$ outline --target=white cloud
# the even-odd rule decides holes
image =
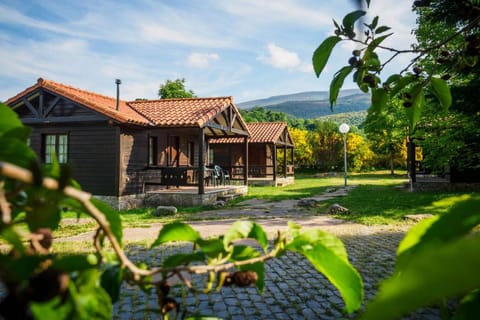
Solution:
[[[187,61],[187,65],[194,67],[195,67],[203,68],[209,66],[210,62],[217,60],[220,58],[218,54],[214,53],[193,53],[188,56]]]
[[[270,65],[276,68],[285,69],[292,69],[298,67],[301,63],[300,59],[297,53],[288,50],[278,46],[273,43],[269,43],[267,46],[268,52],[268,56],[258,56],[257,60]]]

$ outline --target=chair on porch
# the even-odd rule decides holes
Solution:
[[[219,179],[221,181],[222,185],[226,185],[227,180],[230,181],[230,176],[229,172],[223,169],[218,165],[216,165],[214,166],[214,170],[216,173],[217,179]]]

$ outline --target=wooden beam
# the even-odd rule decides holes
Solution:
[[[246,131],[234,128],[229,129],[228,127],[212,122],[207,122],[209,123],[206,123],[205,127],[209,127],[227,132],[230,132],[235,133],[239,135],[243,135],[248,136],[248,132]]]
[[[42,115],[43,115],[44,103],[44,93],[42,89],[40,87],[39,91],[40,95],[39,96],[39,114]]]
[[[108,119],[104,119],[97,117],[99,116],[93,115],[95,116],[79,116],[63,117],[41,118],[22,118],[22,122],[26,124],[36,124],[57,123],[64,123],[82,121],[100,122],[105,121]]]
[[[61,97],[60,96],[56,96],[54,100],[50,101],[50,102],[47,107],[47,108],[43,114],[43,117],[47,117],[48,115],[52,110],[58,103],[61,99]]]
[[[38,112],[32,104],[24,97],[22,100],[26,107],[35,115],[36,115],[36,118],[40,118],[40,116]]]

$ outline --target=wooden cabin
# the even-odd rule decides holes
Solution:
[[[37,83],[7,100],[6,104],[16,111],[24,124],[32,127],[30,145],[44,163],[51,163],[55,156],[59,162],[71,165],[73,176],[85,190],[110,203],[117,208],[128,208],[143,205],[147,198],[154,199],[149,204],[193,205],[211,203],[217,199],[219,186],[211,182],[210,170],[205,165],[213,162],[208,159],[210,138],[235,137],[240,141],[240,157],[247,159],[248,129],[231,97],[150,100],[142,101],[123,101],[118,98],[119,80],[117,84],[117,98],[108,97],[49,80],[39,78]],[[242,169],[246,173],[238,180],[240,188],[232,192],[247,193],[247,161]]]
[[[250,134],[248,141],[248,183],[259,185],[286,185],[294,182],[294,143],[287,126],[286,122],[261,122],[257,123],[247,123],[247,127]],[[238,138],[232,137],[212,139],[210,142],[210,155],[209,159],[224,168],[228,168],[233,174],[232,179],[239,178],[241,173],[241,169],[237,177],[235,173],[240,169],[245,167],[240,156],[242,148],[242,141]]]

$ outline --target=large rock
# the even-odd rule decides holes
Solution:
[[[301,207],[312,208],[316,207],[318,205],[318,201],[316,199],[310,198],[304,198],[299,200],[297,205]]]
[[[173,206],[158,206],[155,211],[152,212],[152,215],[156,217],[159,217],[173,215],[177,213],[177,208]]]
[[[432,214],[412,214],[410,215],[405,215],[404,214],[403,219],[408,221],[419,222],[419,221],[433,217],[435,216]]]
[[[349,209],[342,206],[338,204],[332,204],[329,209],[328,212],[330,214],[344,214],[349,213]]]

